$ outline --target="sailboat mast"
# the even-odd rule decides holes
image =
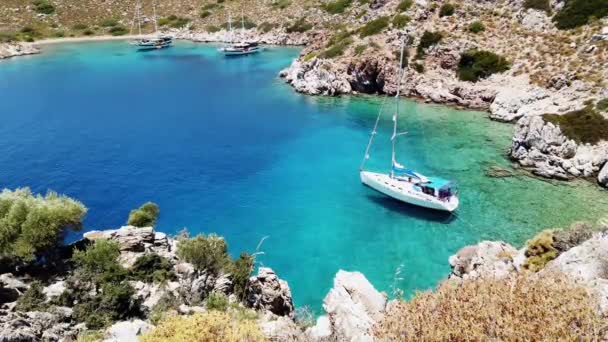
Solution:
[[[158,28],[156,12],[155,5],[155,1],[153,1],[153,9],[154,23],[155,33],[159,32],[158,31]]]
[[[242,21],[241,19],[242,23],[242,31],[245,31],[244,19],[244,15],[242,11]]]
[[[391,177],[393,174],[393,168],[396,162],[395,151],[396,142],[397,134],[397,129],[399,110],[399,98],[401,89],[401,85],[405,69],[403,66],[405,45],[405,41],[407,38],[407,36],[404,36],[402,41],[399,65],[400,70],[399,75],[399,79],[397,91],[396,96],[396,111],[393,117],[393,134],[391,139],[392,141],[392,150],[391,173]]]

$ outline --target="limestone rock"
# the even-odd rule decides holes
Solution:
[[[0,43],[0,59],[8,58],[12,57],[36,54],[40,53],[40,49],[34,45],[30,43],[16,42],[12,42],[10,43]]]
[[[450,278],[468,279],[485,278],[503,278],[509,276],[511,273],[516,271],[512,258],[517,254],[517,250],[512,246],[503,242],[483,241],[476,245],[467,246],[463,248],[449,258],[449,262],[452,269]]]
[[[332,334],[331,321],[327,315],[323,315],[318,317],[314,326],[307,329],[306,332],[307,336],[314,341],[322,340],[325,339],[329,339]]]
[[[141,228],[132,226],[125,226],[116,230],[94,231],[84,233],[84,238],[88,240],[93,241],[100,239],[108,239],[116,241],[119,244],[121,251],[143,252],[145,250],[146,244],[153,244],[155,240],[155,234],[152,227],[145,227]]]
[[[334,70],[335,66],[329,61],[316,58],[313,58],[307,62],[296,60],[288,68],[281,71],[280,75],[299,92],[312,95],[330,95],[332,96],[351,93],[352,89],[350,84],[344,77],[340,76],[343,73]]]
[[[60,280],[47,286],[43,288],[43,292],[47,297],[48,300],[50,300],[54,297],[57,297],[61,295],[66,289],[66,285],[64,280]]]
[[[278,317],[271,315],[265,315],[258,323],[260,328],[269,341],[276,342],[290,341],[291,342],[303,342],[308,340],[303,332],[296,324],[293,320],[287,317]]]
[[[115,323],[106,330],[104,342],[136,342],[139,340],[139,336],[151,329],[153,327],[151,325],[141,320],[137,319],[132,321],[124,321]]]
[[[342,341],[372,341],[373,337],[370,334],[370,328],[383,317],[387,301],[386,294],[378,292],[360,272],[347,272],[340,269],[334,279],[334,285],[324,300],[323,307],[327,314],[331,325],[332,336],[335,340]],[[326,321],[322,320],[317,323],[319,325],[312,328],[313,333],[319,333],[322,335],[327,333]]]
[[[279,279],[272,269],[265,267],[260,267],[257,276],[250,277],[246,289],[246,300],[249,307],[260,310],[267,310],[279,316],[286,316],[292,318],[294,317],[294,307],[290,289],[286,281]]]
[[[529,9],[525,10],[527,11],[523,11],[517,16],[522,26],[530,30],[540,32],[546,31],[546,30],[554,27],[550,19],[543,10]]]

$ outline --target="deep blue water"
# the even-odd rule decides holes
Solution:
[[[394,269],[402,264],[405,278],[395,284],[408,293],[433,286],[449,272],[448,257],[464,245],[484,239],[502,239],[519,244],[539,229],[564,225],[580,218],[594,218],[608,207],[605,193],[585,183],[555,184],[522,176],[500,179],[486,177],[485,170],[494,165],[509,168],[509,162],[504,157],[513,126],[488,121],[484,114],[404,101],[407,114],[401,122],[409,133],[399,144],[400,160],[422,172],[456,179],[461,188],[461,207],[456,217],[414,208],[390,200],[360,185],[358,169],[381,99],[365,97],[320,98],[298,95],[276,76],[300,52],[296,49],[272,48],[254,57],[226,59],[216,53],[215,46],[180,43],[170,49],[137,54],[124,42],[49,45],[43,55],[0,61],[0,187],[28,186],[41,192],[52,189],[79,199],[90,209],[85,221],[86,229],[114,228],[124,224],[130,210],[151,199],[161,207],[158,229],[174,234],[186,226],[191,233],[217,233],[226,237],[233,255],[242,250],[253,252],[260,239],[267,236],[259,262],[274,268],[290,285],[297,305],[308,305],[318,310],[338,268],[362,271],[380,289],[391,292]],[[391,123],[387,115],[368,166],[385,171],[389,163],[388,131]]]

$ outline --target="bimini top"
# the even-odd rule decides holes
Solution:
[[[423,185],[437,189],[446,189],[455,187],[455,185],[452,181],[436,177],[428,177],[428,182]]]

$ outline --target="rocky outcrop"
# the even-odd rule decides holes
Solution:
[[[608,188],[608,161],[602,168],[598,175],[598,183],[603,186]]]
[[[462,279],[464,280],[482,278],[504,278],[516,270],[513,261],[513,257],[519,252],[514,247],[504,242],[484,241],[476,245],[467,246],[463,248],[449,258],[449,262],[452,269],[450,276],[453,279]]]
[[[541,273],[559,272],[568,276],[577,282],[590,289],[598,301],[600,313],[608,313],[608,233],[604,232],[598,233],[590,239],[577,246],[574,247],[563,253],[547,264]]]
[[[30,43],[16,42],[10,43],[0,43],[0,59],[2,59],[19,56],[29,55],[36,54],[40,53],[40,49],[34,45]]]
[[[290,289],[286,281],[279,279],[272,269],[265,267],[260,267],[256,276],[253,276],[249,279],[246,290],[246,301],[249,307],[259,310],[268,311],[276,315],[281,316],[294,317],[294,307]]]
[[[0,310],[0,341],[7,342],[62,341],[68,338],[75,338],[84,327],[81,325],[75,325],[70,322],[71,309],[67,308],[56,308],[50,312],[41,312],[37,311],[25,312],[16,312],[4,310]]]
[[[337,341],[373,341],[371,330],[372,326],[382,318],[387,304],[387,297],[385,293],[378,292],[362,273],[356,272],[347,272],[340,269],[334,279],[334,285],[324,300],[323,307],[327,315],[317,319],[317,325],[311,328],[307,332],[311,338],[320,339],[326,338]]]
[[[608,161],[608,142],[601,142],[595,145],[583,144],[578,144],[564,135],[558,126],[546,121],[540,116],[527,116],[517,121],[515,133],[509,154],[514,159],[537,175],[549,178],[568,179],[581,176],[590,177],[599,172],[601,167]]]
[[[280,72],[280,77],[284,78],[286,82],[293,86],[295,91],[311,95],[328,95],[332,96],[350,93],[352,89],[350,84],[346,79],[341,76],[341,72],[334,70],[330,61],[315,58],[307,62],[297,60],[293,62],[291,66],[285,69]]]
[[[154,327],[146,322],[138,319],[137,320],[129,321],[118,322],[106,329],[105,335],[104,342],[138,342],[140,336],[149,330]]]
[[[255,29],[251,29],[242,31],[234,32],[234,41],[255,41],[262,44],[290,46],[298,46],[307,45],[309,38],[307,34],[295,32],[293,33],[287,33],[284,29],[274,29],[265,33],[260,32]],[[194,32],[187,30],[173,30],[166,32],[180,39],[189,40],[195,42],[226,42],[230,34],[225,30],[223,29],[216,32]]]

